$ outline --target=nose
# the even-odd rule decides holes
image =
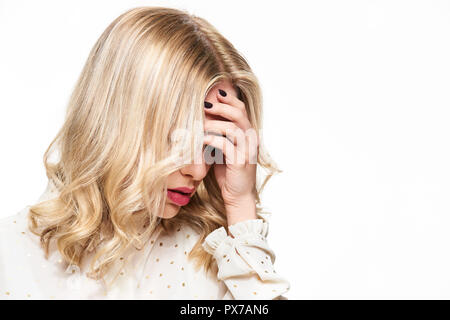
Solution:
[[[205,161],[202,161],[202,163],[196,163],[187,165],[180,169],[181,174],[185,176],[190,176],[193,180],[200,181],[206,176],[210,167]]]

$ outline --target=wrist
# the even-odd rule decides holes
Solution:
[[[242,221],[253,219],[257,219],[255,198],[252,194],[248,196],[244,196],[236,200],[231,203],[225,204],[227,220],[228,225],[232,225]]]

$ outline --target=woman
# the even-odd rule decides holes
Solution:
[[[290,284],[275,272],[273,265],[275,257],[266,240],[268,229],[267,215],[261,212],[259,194],[270,176],[278,170],[261,146],[259,131],[262,120],[260,87],[248,64],[235,48],[205,20],[176,9],[157,7],[141,7],[127,11],[112,22],[93,47],[69,101],[65,123],[45,153],[44,162],[49,180],[47,188],[35,204],[0,222],[0,283],[2,298],[21,299],[282,299]],[[270,172],[260,187],[256,187],[257,163]],[[52,154],[57,154],[56,161],[49,161]]]

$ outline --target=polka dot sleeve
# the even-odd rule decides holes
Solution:
[[[224,299],[286,299],[281,295],[289,290],[290,286],[289,282],[275,272],[273,264],[275,261],[275,255],[268,245],[266,239],[268,231],[268,223],[262,219],[253,219],[237,223],[228,227],[231,236],[227,234],[226,230],[222,227],[215,230],[208,235],[203,243],[203,247],[206,251],[214,256],[218,266],[218,279],[224,281],[229,291],[225,294]]]

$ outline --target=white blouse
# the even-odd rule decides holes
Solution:
[[[118,277],[108,291],[101,280],[95,280],[87,277],[88,261],[84,259],[82,271],[75,265],[66,265],[54,244],[50,246],[49,260],[45,259],[39,237],[28,230],[28,215],[29,205],[16,214],[0,220],[0,299],[195,299],[287,299],[282,295],[290,289],[290,283],[274,271],[275,254],[269,247],[266,240],[268,229],[267,214],[259,214],[260,219],[246,220],[227,227],[233,236],[229,236],[222,226],[209,234],[202,244],[203,248],[214,257],[218,267],[217,275],[212,272],[205,273],[203,269],[197,270],[187,256],[199,237],[198,233],[188,226],[181,226],[174,235],[154,234],[142,251],[131,247],[132,255],[126,255],[116,267]],[[49,182],[47,188],[37,202],[44,201],[56,195],[53,185]]]

